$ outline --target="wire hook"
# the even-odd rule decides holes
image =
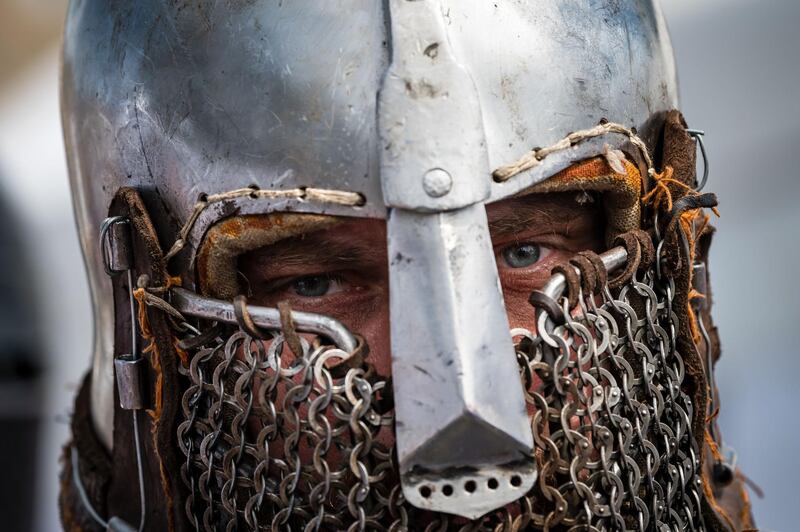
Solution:
[[[703,139],[705,132],[701,130],[691,129],[687,129],[686,132],[696,140],[701,152],[703,160],[703,176],[696,190],[698,192],[702,191],[707,182],[709,173],[709,163]]]

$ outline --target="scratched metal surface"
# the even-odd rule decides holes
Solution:
[[[62,96],[66,146],[82,243],[86,255],[96,314],[95,370],[104,377],[93,382],[94,403],[111,405],[111,340],[111,297],[94,244],[112,195],[121,186],[135,186],[143,190],[166,242],[171,239],[170,228],[186,219],[199,194],[220,192],[255,184],[263,188],[317,187],[361,192],[367,200],[363,207],[338,207],[302,201],[233,201],[213,214],[259,212],[278,209],[378,217],[385,216],[378,165],[383,146],[378,142],[376,103],[392,40],[388,32],[387,3],[372,0],[217,2],[196,1],[179,3],[144,0],[135,5],[92,0],[73,1],[66,20]],[[651,114],[676,106],[675,73],[663,19],[650,0],[633,3],[599,0],[579,3],[507,1],[491,2],[442,0],[448,42],[477,85],[489,164],[485,171],[459,179],[488,180],[490,169],[514,161],[534,146],[547,146],[571,131],[593,126],[602,118],[645,129]],[[510,195],[559,167],[542,167],[502,184],[491,183],[491,200]],[[106,442],[110,440],[111,408],[94,418]],[[205,215],[194,232],[195,240],[215,218]],[[596,154],[603,143],[593,143]]]
[[[741,301],[763,298],[763,285],[741,281],[764,275],[778,284],[791,277],[800,258],[796,246],[786,245],[795,235],[800,216],[793,200],[800,192],[792,157],[800,140],[800,112],[790,87],[799,84],[795,52],[800,44],[800,36],[794,27],[800,5],[790,0],[670,0],[663,3],[675,46],[682,86],[682,104],[692,125],[705,128],[714,167],[708,188],[721,194],[723,218],[714,222],[721,229],[715,238],[711,268],[715,291],[717,323],[721,330],[724,352],[718,370],[722,399],[722,427],[727,440],[739,451],[739,464],[766,490],[767,498],[753,501],[758,525],[765,530],[794,530],[798,501],[793,482],[800,474],[800,462],[791,459],[800,429],[794,411],[793,389],[800,364],[795,347],[800,341],[800,330],[795,325],[800,291],[795,284],[780,290],[772,302],[773,314],[744,313]],[[75,391],[72,387],[84,372],[91,343],[91,315],[69,200],[57,106],[57,49],[53,49],[10,89],[6,88],[0,102],[0,157],[3,167],[2,184],[25,221],[40,290],[35,295],[48,317],[42,357],[48,360],[48,391],[37,484],[36,530],[49,531],[59,529],[56,499],[59,449],[69,434],[65,416]],[[770,337],[770,350],[762,350],[761,336]],[[753,357],[768,359],[770,364],[751,364]],[[39,209],[27,208],[35,195]],[[759,186],[768,178],[775,188]],[[760,156],[741,158],[747,150]],[[765,401],[771,415],[763,415]],[[766,158],[769,176],[763,175]]]

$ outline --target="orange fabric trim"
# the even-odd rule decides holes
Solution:
[[[718,461],[724,461],[720,451],[717,443],[715,442],[708,429],[706,429],[704,435],[705,441],[708,446],[713,457]]]
[[[148,414],[152,419],[157,420],[161,413],[163,401],[162,386],[162,375],[161,366],[154,337],[147,317],[144,288],[137,288],[133,293],[134,297],[137,301],[138,305],[138,318],[141,336],[147,342],[147,346],[142,350],[143,354],[152,352],[151,363],[156,374],[156,381],[154,385],[154,404],[152,409],[147,409]]]
[[[608,186],[603,187],[591,186],[593,184],[601,184],[600,177],[608,184],[614,184],[624,191],[640,191],[642,187],[642,180],[641,175],[635,165],[625,159],[623,162],[627,173],[619,173],[613,170],[605,158],[598,156],[578,162],[562,170],[534,187],[534,189],[541,188],[549,188],[556,185],[560,190],[564,190],[564,185],[572,185],[573,190],[591,189],[608,190]]]
[[[181,361],[182,366],[185,368],[189,368],[189,355],[185,350],[180,347],[180,341],[176,338],[174,338],[173,343],[173,347],[175,350]]]
[[[595,191],[604,193],[603,202],[606,218],[606,238],[609,243],[619,234],[635,229],[639,229],[641,225],[641,217],[640,196],[643,185],[642,177],[637,167],[628,160],[621,161],[625,168],[625,173],[617,173],[603,156],[598,156],[578,162],[525,191],[522,193],[541,193],[579,191]]]
[[[622,174],[614,171],[605,158],[598,156],[580,161],[564,169],[550,177],[551,180],[564,180],[579,179],[583,180],[605,175],[614,175],[626,177],[626,174]]]
[[[229,300],[241,292],[236,267],[237,257],[241,254],[276,242],[283,239],[326,228],[338,222],[338,218],[328,215],[301,213],[283,213],[277,212],[260,215],[242,215],[222,220],[210,227],[203,239],[196,257],[196,268],[199,293],[220,299]]]
[[[710,216],[703,213],[703,209],[693,209],[685,212],[680,215],[679,222],[682,230],[686,236],[690,252],[689,262],[693,264],[696,254],[696,250],[697,238],[704,233],[709,224]],[[688,298],[687,307],[687,311],[689,318],[689,325],[693,340],[696,344],[701,341],[701,335],[695,313],[691,306],[692,299],[706,296],[691,288]],[[689,286],[692,286],[693,270],[690,268],[688,273],[689,277]],[[712,371],[712,368],[708,368],[707,371]],[[701,217],[702,219],[698,224],[698,221]],[[713,211],[718,214],[717,210]]]
[[[743,502],[743,506],[740,512],[740,519],[743,524],[744,530],[750,529],[757,530],[751,518],[752,511],[751,510],[751,503],[749,495],[744,486],[744,482],[740,480],[739,491]],[[737,476],[741,478],[741,473],[737,472]]]
[[[163,403],[162,379],[160,359],[160,355],[157,351],[155,340],[148,320],[146,306],[146,288],[138,288],[132,293],[137,302],[137,316],[139,324],[141,336],[147,343],[146,347],[142,350],[142,354],[153,353],[151,363],[156,374],[156,381],[154,385],[154,409],[148,409],[148,413],[154,421],[160,416]],[[178,341],[176,338],[173,343],[175,349],[184,367],[188,367],[189,363],[189,358],[188,354],[178,346]],[[182,286],[182,281],[180,276],[167,276],[166,283],[164,289],[165,291],[174,286]]]
[[[689,186],[680,181],[673,178],[673,168],[667,165],[661,174],[655,173],[653,175],[655,186],[652,190],[642,197],[642,202],[646,204],[651,204],[658,211],[664,204],[666,212],[672,210],[673,205],[672,192],[668,185],[673,185],[680,190],[681,189],[687,192],[693,190]]]
[[[687,309],[689,320],[689,325],[693,340],[697,345],[701,340],[701,333],[697,321],[697,317],[692,306],[692,301],[695,299],[704,299],[705,295],[692,288],[689,293],[688,298]],[[707,369],[710,373],[711,368]]]
[[[167,276],[166,289],[168,289],[174,286],[182,286],[182,281],[181,277],[179,275],[175,276]]]
[[[147,413],[154,421],[151,432],[154,448],[159,449],[156,440],[156,434],[163,406],[163,374],[160,361],[160,355],[148,320],[145,299],[145,288],[138,288],[132,293],[138,304],[137,314],[142,338],[147,342],[147,346],[143,349],[142,353],[152,353],[151,363],[156,375],[156,381],[154,385],[154,404],[152,409],[147,409]],[[168,474],[163,461],[159,457],[159,472],[164,489],[168,508],[167,516],[169,530],[174,530],[173,501],[170,495],[172,491],[171,484],[171,478]],[[180,276],[167,276],[166,289],[181,284]],[[174,340],[176,350],[184,366],[188,366],[188,354],[177,347],[177,339]]]

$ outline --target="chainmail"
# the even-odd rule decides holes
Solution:
[[[685,366],[675,344],[679,323],[672,306],[675,284],[652,269],[639,273],[614,293],[606,287],[599,297],[582,297],[564,323],[556,326],[549,318],[539,334],[519,328],[512,331],[529,410],[539,477],[532,490],[519,500],[476,521],[420,510],[403,501],[393,448],[391,384],[366,362],[353,364],[348,354],[318,339],[301,339],[302,353],[295,355],[279,330],[269,344],[236,329],[217,326],[194,338],[183,338],[190,356],[178,437],[185,460],[180,473],[188,491],[186,513],[197,530],[520,530],[534,528],[549,530],[702,530],[699,454],[690,429],[694,409],[690,397],[681,389]],[[566,298],[559,301],[567,311]]]

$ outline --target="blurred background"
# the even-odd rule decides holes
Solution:
[[[800,292],[797,273],[800,262],[800,181],[794,156],[800,154],[800,31],[800,2],[795,0],[661,0],[672,35],[681,83],[682,108],[691,127],[705,130],[712,171],[707,189],[718,193],[722,207],[710,260],[717,320],[723,344],[723,356],[716,371],[722,400],[721,425],[727,444],[737,451],[740,468],[764,490],[765,498],[752,497],[756,521],[762,530],[794,531],[800,506],[800,418],[791,392],[800,388]],[[76,386],[90,362],[91,310],[69,194],[58,107],[58,54],[66,0],[1,0],[0,5],[0,307],[0,510],[4,530],[58,531],[57,492],[60,448],[68,437],[67,423]]]

